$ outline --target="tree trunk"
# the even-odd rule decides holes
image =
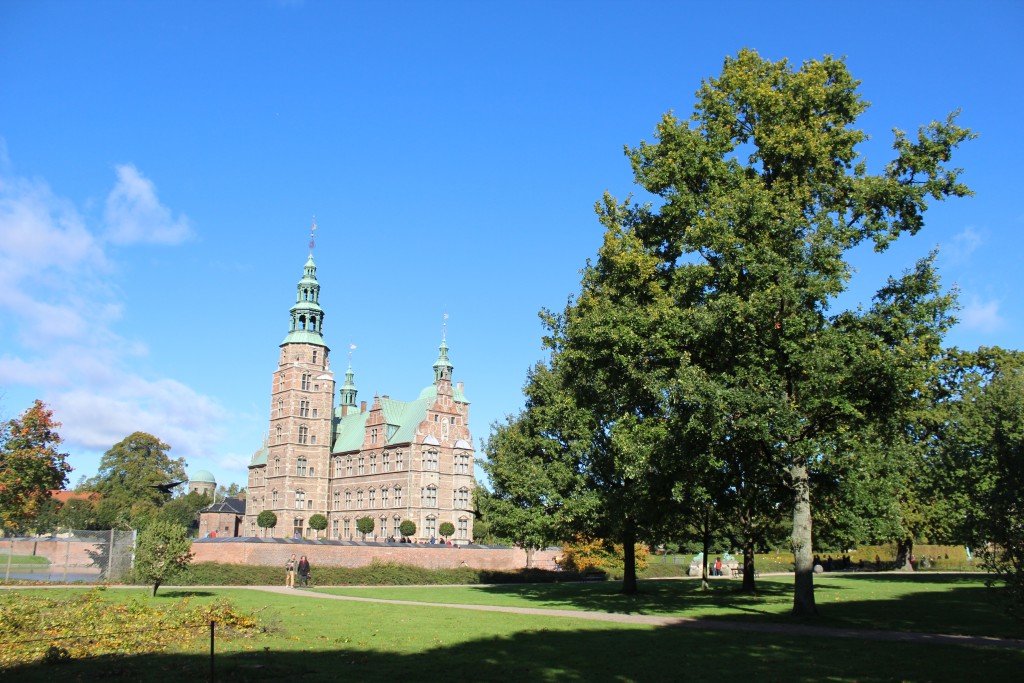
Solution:
[[[897,569],[905,571],[914,571],[915,569],[911,560],[913,553],[914,542],[912,538],[907,538],[900,540],[897,544],[897,555],[895,564]]]
[[[747,593],[756,593],[755,578],[755,549],[753,539],[753,534],[749,520],[749,516],[743,522],[743,530],[744,534],[743,543],[743,574],[741,591]]]
[[[624,571],[622,592],[630,595],[638,593],[636,570],[635,547],[636,540],[635,535],[635,531],[631,523],[628,519],[623,535]]]
[[[162,581],[158,580],[157,579],[154,583],[152,593],[152,597],[156,597],[157,591]]]
[[[532,567],[533,558],[534,550],[531,546],[525,546],[526,558],[526,568],[529,569]]]
[[[704,515],[702,523],[703,540],[702,551],[702,590],[708,590],[709,588],[707,567],[710,542],[710,508],[705,506],[704,511]]]
[[[812,523],[811,512],[809,475],[805,464],[790,464],[789,471],[794,492],[792,543],[795,563],[795,574],[793,615],[816,615],[813,575]]]

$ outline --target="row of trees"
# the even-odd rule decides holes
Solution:
[[[818,537],[844,542],[882,538],[899,540],[905,555],[915,537],[984,539],[1005,545],[1014,539],[999,534],[1021,510],[1009,499],[1019,492],[1020,430],[1019,355],[995,349],[968,353],[942,349],[942,338],[954,321],[955,297],[941,290],[932,253],[879,290],[868,308],[834,310],[851,279],[850,252],[866,242],[881,252],[902,235],[918,233],[929,201],[970,195],[950,160],[955,149],[974,135],[950,117],[922,127],[915,139],[895,130],[894,157],[880,173],[870,174],[856,147],[868,137],[853,125],[867,107],[843,61],[826,58],[796,67],[743,50],[699,89],[693,115],[686,121],[667,113],[656,128],[656,140],[627,150],[637,184],[658,203],[637,204],[606,195],[596,208],[606,236],[595,260],[584,268],[580,293],[560,312],[542,311],[550,358],[532,369],[525,384],[526,409],[495,427],[486,448],[492,493],[483,498],[485,516],[497,533],[534,548],[581,534],[614,540],[626,550],[624,591],[636,592],[633,543],[669,540],[688,528],[705,536],[727,521],[744,549],[744,589],[754,590],[754,549],[787,515],[795,559],[794,613],[814,614],[812,516],[819,520]],[[996,404],[1007,416],[993,428]]]
[[[157,520],[191,527],[199,510],[213,503],[213,497],[195,492],[176,495],[171,483],[186,483],[185,459],[169,457],[170,446],[154,436],[143,432],[133,433],[104,452],[95,477],[81,479],[74,490],[83,496],[61,503],[50,497],[49,491],[65,488],[71,470],[66,453],[60,452],[61,438],[52,411],[38,399],[23,415],[0,426],[0,519],[5,533],[44,533],[59,529],[140,529]],[[220,496],[244,496],[245,490],[233,484],[217,489]]]

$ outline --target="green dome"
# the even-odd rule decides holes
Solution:
[[[214,476],[211,472],[204,470],[199,470],[192,475],[189,479],[190,483],[207,483],[216,484],[216,480]]]

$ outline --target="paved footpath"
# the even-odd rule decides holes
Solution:
[[[437,603],[336,595],[279,586],[240,586],[235,588],[246,588],[268,592],[319,599],[329,599],[467,610],[524,614],[548,617],[579,619],[634,624],[735,632],[754,632],[807,637],[830,637],[880,641],[966,646],[977,646],[1024,650],[1024,640],[977,636],[967,636],[894,631],[827,627],[776,623],[759,623],[663,616],[586,611],[465,604]],[[183,587],[183,590],[194,589],[199,587]]]

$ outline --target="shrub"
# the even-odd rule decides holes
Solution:
[[[325,515],[317,513],[311,516],[308,521],[308,526],[317,532],[316,537],[319,538],[319,532],[327,528],[328,521]]]
[[[562,546],[563,552],[562,565],[567,569],[579,572],[585,572],[589,570],[600,570],[615,576],[621,576],[624,569],[624,549],[622,544],[614,544],[604,539],[589,539],[578,537],[577,539]],[[636,544],[635,549],[636,570],[640,572],[647,568],[649,551],[646,545]]]
[[[265,510],[260,512],[256,521],[257,525],[264,530],[264,536],[267,528],[275,528],[278,520],[275,513],[269,510]]]
[[[403,520],[400,525],[400,532],[403,537],[411,537],[415,535],[416,531],[416,525],[413,521],[409,520]]]
[[[455,529],[454,525],[450,522],[442,522],[438,528],[438,532],[441,537],[446,538],[450,537],[455,533]]]
[[[373,518],[369,516],[365,516],[357,519],[356,522],[356,529],[363,535],[364,541],[366,536],[373,533],[375,527],[375,523]]]
[[[139,535],[136,546],[134,562],[134,573],[143,583],[152,583],[154,597],[163,581],[187,568],[192,559],[191,546],[188,529],[183,526],[163,520],[152,521]]]

